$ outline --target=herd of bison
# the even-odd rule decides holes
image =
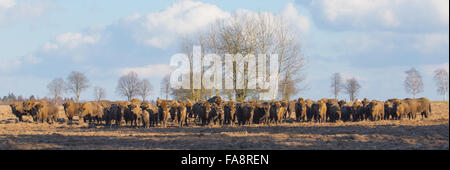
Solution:
[[[114,102],[106,101],[85,102],[83,103],[65,102],[63,105],[65,114],[70,123],[75,115],[81,120],[93,125],[103,125],[109,127],[120,127],[124,123],[129,126],[146,128],[158,126],[166,127],[169,120],[182,127],[197,124],[204,126],[208,126],[212,124],[227,125],[244,125],[265,123],[270,126],[272,123],[278,124],[289,119],[294,119],[299,122],[306,121],[326,122],[347,121],[360,121],[367,120],[372,121],[393,119],[397,120],[406,118],[414,120],[419,113],[423,118],[427,118],[431,112],[431,101],[425,98],[413,99],[406,98],[402,100],[398,99],[391,99],[386,101],[366,100],[351,102],[339,101],[332,99],[322,99],[315,102],[309,99],[305,100],[301,98],[291,101],[278,101],[260,102],[254,101],[242,102],[224,101],[219,97],[214,97],[207,100],[201,100],[197,102],[169,100],[158,100],[153,104],[135,99],[128,101],[118,101]],[[22,116],[27,115],[31,116],[35,122],[43,122],[52,123],[56,121],[59,110],[58,106],[42,101],[27,101],[23,102],[15,102],[10,105],[13,114],[21,121],[23,121]]]

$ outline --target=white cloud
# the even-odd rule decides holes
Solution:
[[[417,49],[421,52],[427,54],[432,53],[438,50],[448,50],[449,42],[449,34],[434,33],[432,34],[425,34],[417,35],[416,38],[416,43],[412,46]]]
[[[441,30],[448,29],[449,19],[449,0],[312,0],[307,4],[312,11],[313,15],[320,21],[331,27],[341,29],[367,29],[371,30],[375,29],[388,30],[403,30],[418,31]],[[304,3],[304,1],[299,1],[297,2]]]
[[[12,7],[16,4],[15,0],[0,0],[0,10],[3,9],[11,8]]]
[[[46,51],[56,50],[60,48],[73,49],[78,47],[84,45],[94,44],[99,41],[100,37],[101,36],[95,35],[84,35],[80,33],[73,33],[69,32],[57,36],[53,42],[47,42],[42,48]]]
[[[170,66],[169,65],[161,64],[157,64],[153,65],[149,65],[142,67],[135,67],[125,68],[119,69],[119,74],[121,75],[125,75],[132,71],[136,72],[140,77],[148,78],[155,77],[162,77],[168,74],[172,71]]]
[[[41,62],[43,60],[40,58],[38,58],[30,54],[21,57],[17,57],[6,59],[1,60],[0,63],[0,72],[12,72],[16,70],[21,66],[24,64],[37,64]]]
[[[7,23],[16,22],[20,20],[28,19],[33,18],[40,17],[46,14],[51,8],[55,8],[55,4],[51,0],[33,1],[26,1],[6,0],[0,0],[0,25],[6,24]]]
[[[191,33],[203,28],[217,19],[222,18],[226,18],[230,16],[230,14],[214,5],[200,2],[188,1],[189,0],[175,3],[163,11],[151,13],[144,15],[137,14],[130,16],[124,18],[115,24],[134,30],[134,38],[139,42],[143,44],[163,49],[171,45],[176,39],[180,35]]]
[[[284,18],[285,18],[296,27],[299,29],[302,35],[306,35],[309,33],[310,27],[310,22],[308,17],[304,16],[299,14],[297,10],[292,3],[288,3],[285,8],[281,11],[280,15]]]

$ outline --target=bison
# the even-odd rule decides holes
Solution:
[[[13,114],[22,122],[23,120],[23,116],[28,114],[26,113],[28,112],[25,112],[23,107],[23,103],[19,102],[12,102],[14,103],[10,104],[11,109]]]
[[[321,122],[325,122],[326,120],[326,114],[327,110],[326,103],[324,101],[326,100],[319,100],[319,101],[314,103],[311,108],[311,113],[313,118],[320,123]]]
[[[226,103],[224,107],[224,122],[227,124],[233,125],[236,119],[235,120],[236,108],[236,104],[232,101],[230,101]]]
[[[368,107],[369,113],[369,119],[372,121],[378,120],[382,120],[384,117],[384,102],[376,101],[377,100],[373,100],[369,103]]]

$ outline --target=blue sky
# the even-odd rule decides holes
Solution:
[[[316,99],[324,97],[332,97],[329,86],[331,75],[335,72],[341,72],[345,78],[355,77],[363,84],[359,96],[382,100],[394,97],[398,98],[411,97],[403,89],[404,71],[415,66],[422,74],[425,90],[417,96],[424,96],[434,100],[443,99],[436,92],[436,87],[432,79],[432,72],[437,68],[448,68],[449,44],[449,0],[304,0],[290,1],[248,0],[160,1],[138,0],[129,1],[111,0],[0,0],[0,97],[11,92],[20,95],[29,96],[33,94],[43,97],[48,95],[46,86],[52,79],[60,77],[65,78],[73,70],[84,72],[90,80],[90,85],[104,87],[110,100],[125,99],[115,94],[116,81],[125,70],[137,70],[141,77],[149,78],[154,86],[154,98],[159,96],[159,86],[162,76],[168,73],[169,57],[178,51],[177,36],[191,33],[200,29],[218,17],[226,17],[238,10],[244,9],[255,12],[265,11],[288,17],[300,34],[303,53],[308,62],[306,70],[308,90],[301,92],[299,96]],[[81,95],[82,100],[93,100],[92,87]],[[343,93],[340,98],[349,98]]]

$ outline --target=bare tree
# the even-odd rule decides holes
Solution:
[[[57,101],[66,91],[66,86],[65,82],[62,78],[58,78],[53,80],[47,85],[47,87],[48,89],[51,96],[52,94],[53,98],[55,104],[59,102]]]
[[[422,92],[423,92],[423,88],[424,88],[421,75],[420,74],[415,68],[410,68],[412,69],[408,70],[405,72],[407,76],[404,82],[404,85],[407,92],[413,94],[413,98],[416,98],[416,94]]]
[[[358,94],[361,87],[357,80],[355,78],[351,78],[346,80],[346,83],[344,88],[346,93],[349,94],[350,100],[350,101],[354,101],[357,95]]]
[[[75,94],[75,102],[79,102],[81,92],[88,88],[89,87],[88,83],[89,81],[85,75],[83,73],[74,71],[68,76],[68,83],[67,85],[68,91]]]
[[[235,13],[232,17],[225,19],[219,19],[210,25],[209,29],[203,30],[197,33],[198,37],[186,38],[181,42],[182,51],[189,55],[192,50],[192,44],[199,44],[202,49],[202,58],[205,53],[224,54],[232,54],[232,72],[233,90],[205,89],[202,87],[199,89],[192,89],[192,60],[191,63],[191,90],[195,101],[201,96],[208,96],[207,93],[211,96],[215,91],[215,96],[221,93],[231,98],[233,92],[237,101],[244,101],[249,96],[256,96],[249,93],[258,93],[262,91],[249,89],[249,80],[255,78],[249,75],[259,75],[249,72],[252,70],[258,72],[258,68],[254,69],[249,69],[249,62],[240,60],[237,58],[250,55],[265,54],[278,54],[279,66],[278,72],[279,78],[279,90],[284,98],[288,98],[294,94],[288,92],[300,91],[302,87],[292,91],[292,87],[297,87],[297,84],[304,80],[304,75],[301,74],[305,64],[297,37],[298,37],[285,19],[280,16],[275,16],[264,13],[260,13],[253,15]],[[237,86],[238,77],[243,77],[244,89],[238,89]],[[243,66],[242,70],[237,68]],[[277,97],[273,95],[273,100]]]
[[[343,87],[342,77],[341,77],[340,73],[334,73],[331,79],[331,88],[332,92],[334,95],[336,100],[337,100],[338,96],[341,91]]]
[[[148,79],[143,79],[143,80],[139,82],[139,90],[138,94],[142,97],[142,101],[146,101],[146,98],[151,95],[151,94],[153,90],[153,86],[149,81]]]
[[[128,101],[131,101],[134,97],[138,95],[139,91],[139,83],[140,81],[136,72],[132,71],[127,74],[122,76],[121,76],[118,82],[118,84],[116,88],[116,91],[119,95],[127,97]]]
[[[436,83],[437,87],[437,92],[442,95],[443,95],[443,99],[445,102],[446,98],[446,93],[448,92],[449,84],[449,75],[445,68],[439,68],[441,69],[436,69],[434,72],[434,79]]]
[[[97,101],[99,101],[105,98],[106,97],[106,93],[105,89],[97,86],[95,86],[94,89],[94,96]]]
[[[160,84],[161,89],[160,91],[162,96],[165,96],[165,98],[167,101],[170,93],[171,93],[170,82],[170,77],[171,76],[167,75],[161,80],[161,86]]]

